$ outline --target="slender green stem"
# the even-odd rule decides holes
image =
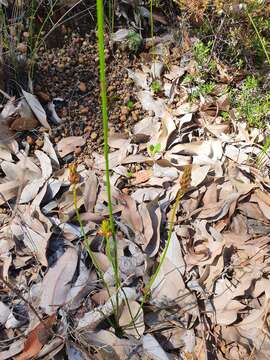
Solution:
[[[73,187],[73,203],[75,211],[77,221],[78,221],[80,227],[80,231],[82,236],[84,240],[84,245],[90,257],[92,262],[100,277],[105,287],[107,292],[110,299],[112,298],[112,294],[111,293],[108,285],[104,278],[104,276],[102,270],[101,270],[93,252],[90,247],[89,240],[85,232],[82,221],[80,215],[77,200],[77,193],[76,184],[74,184]],[[116,312],[113,301],[111,299],[111,303],[114,310],[114,312]],[[114,325],[109,321],[112,326]]]
[[[154,28],[153,13],[153,0],[150,0],[150,26],[151,38],[153,38],[154,34]]]
[[[117,249],[117,244],[115,234],[115,227],[114,223],[112,206],[111,193],[110,181],[109,164],[109,157],[108,134],[108,123],[107,100],[106,84],[105,69],[105,62],[104,39],[104,17],[103,0],[97,0],[97,11],[98,33],[98,46],[99,54],[100,76],[101,97],[102,105],[103,130],[104,140],[104,152],[105,164],[106,186],[108,201],[108,205],[110,225],[113,241],[113,265],[116,287],[117,289],[120,288],[120,282],[119,269]],[[116,294],[117,294],[116,298],[117,312],[118,310],[119,300],[117,291]],[[116,314],[117,321],[118,323],[118,315]]]
[[[252,17],[248,12],[247,15],[255,31],[260,43],[264,53],[267,59],[269,66],[270,64],[270,57],[268,52],[265,46],[264,40],[263,39],[259,32],[257,27],[253,19],[252,18]]]
[[[140,307],[134,317],[133,322],[135,323],[137,320],[141,310],[146,301],[149,294],[150,294],[151,288],[158,275],[166,257],[171,240],[171,238],[175,221],[176,212],[179,206],[179,204],[181,200],[185,193],[180,189],[177,194],[175,202],[172,209],[172,212],[169,225],[168,238],[164,249],[161,256],[160,261],[156,270],[152,276],[151,276],[149,281],[145,288],[144,295],[142,300],[140,304]]]

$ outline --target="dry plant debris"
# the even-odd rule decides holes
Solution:
[[[116,289],[113,271],[102,235],[101,224],[108,216],[103,156],[95,152],[77,166],[76,193],[83,230],[78,223],[69,171],[62,158],[86,144],[84,136],[65,137],[54,147],[47,132],[43,132],[41,149],[32,151],[29,142],[19,143],[13,138],[0,146],[1,172],[0,192],[1,214],[1,231],[0,252],[2,285],[0,291],[1,359],[31,359],[56,354],[64,349],[69,359],[188,359],[210,359],[210,354],[218,359],[270,359],[269,325],[270,273],[269,251],[270,205],[268,167],[258,170],[255,163],[261,149],[253,141],[261,136],[258,130],[248,130],[244,123],[235,121],[234,112],[224,87],[226,67],[219,65],[218,72],[223,82],[218,83],[210,94],[192,100],[188,97],[190,89],[182,81],[183,75],[193,72],[196,65],[192,59],[170,67],[163,64],[164,45],[161,45],[154,61],[138,70],[128,70],[128,75],[134,82],[134,91],[147,115],[135,124],[129,133],[112,132],[109,141],[113,212],[117,229],[118,259],[122,289]],[[1,114],[4,122],[17,121],[12,130],[28,129],[27,121],[39,121],[43,127],[49,128],[45,112],[36,97],[24,91],[22,100],[10,99]],[[168,251],[142,310],[140,304],[150,277],[158,263],[166,242],[172,207],[181,185],[180,180],[186,166],[191,166],[191,181],[179,206]],[[82,230],[86,235],[110,292],[109,296],[84,247]],[[116,290],[119,301],[121,336],[115,332],[108,321],[113,313],[116,302]],[[158,78],[163,89],[158,95],[150,88],[151,81]],[[231,119],[225,121],[220,115],[220,111],[228,112]],[[85,89],[80,83],[80,92]]]

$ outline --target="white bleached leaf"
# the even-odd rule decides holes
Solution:
[[[112,34],[111,33],[111,38],[113,42],[121,42],[127,38],[130,32],[130,30],[128,29],[119,29],[119,30]]]
[[[56,153],[52,144],[49,138],[49,135],[45,133],[44,136],[44,145],[42,149],[50,158],[52,161],[53,165],[57,168],[59,168],[59,162]]]
[[[154,79],[160,79],[162,74],[162,72],[164,68],[164,64],[161,62],[153,62],[152,66],[151,67],[151,72]]]
[[[143,336],[143,344],[144,352],[148,355],[149,355],[151,359],[156,360],[167,360],[171,359],[169,357],[158,342],[152,335],[148,334],[147,334]]]
[[[19,185],[18,181],[14,180],[16,181],[11,181],[0,184],[0,205],[4,204],[5,202],[10,200],[16,196],[18,191]]]
[[[149,111],[153,111],[157,117],[161,117],[164,116],[164,115],[167,110],[166,111],[166,106],[164,100],[160,98],[156,99],[154,99],[154,98],[150,91],[139,91],[137,95],[138,99],[139,99],[144,110]]]
[[[134,71],[127,69],[129,77],[133,80],[136,85],[141,88],[147,90],[149,90],[148,79],[148,74],[144,73],[146,72],[138,71],[140,70],[134,72]]]
[[[39,101],[34,95],[22,89],[22,92],[28,104],[35,115],[43,127],[50,129],[50,125],[48,124],[47,119],[46,113]]]
[[[5,325],[6,322],[11,312],[10,308],[4,303],[1,300],[0,303],[0,324],[1,326]]]

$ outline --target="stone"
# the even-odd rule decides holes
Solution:
[[[80,82],[79,86],[78,86],[80,91],[82,92],[86,92],[87,91],[87,87],[85,83],[84,82]]]
[[[96,132],[92,132],[90,137],[91,137],[92,140],[96,140],[98,135],[97,134]]]

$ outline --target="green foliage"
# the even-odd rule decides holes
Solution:
[[[134,102],[133,101],[129,99],[127,102],[126,106],[127,106],[129,110],[132,110],[134,106]]]
[[[153,158],[155,158],[155,157],[161,150],[161,144],[159,143],[155,144],[155,145],[153,144],[149,145],[147,149],[148,151],[149,156]]]
[[[207,44],[205,44],[200,40],[196,42],[193,48],[193,55],[199,67],[203,67],[207,64],[209,56],[211,53],[213,42],[209,40]]]
[[[153,94],[158,94],[161,90],[161,86],[160,82],[155,80],[155,81],[152,82],[150,86],[151,90],[155,93]]]
[[[224,120],[225,121],[229,121],[230,117],[230,114],[226,111],[221,111],[220,115]]]
[[[259,82],[254,76],[248,76],[245,80],[239,92],[238,93],[234,93],[235,97],[235,103],[239,118],[247,121],[248,125],[252,127],[265,128],[265,122],[270,111],[270,94],[269,90],[265,95],[260,91]]]
[[[127,39],[127,43],[129,51],[130,51],[133,53],[137,53],[139,50],[142,44],[142,37],[137,32],[133,31],[129,31]]]
[[[215,83],[211,81],[210,82],[199,85],[193,92],[192,90],[191,96],[191,100],[194,99],[196,99],[200,97],[200,95],[204,96],[210,94],[213,90],[215,86]]]

